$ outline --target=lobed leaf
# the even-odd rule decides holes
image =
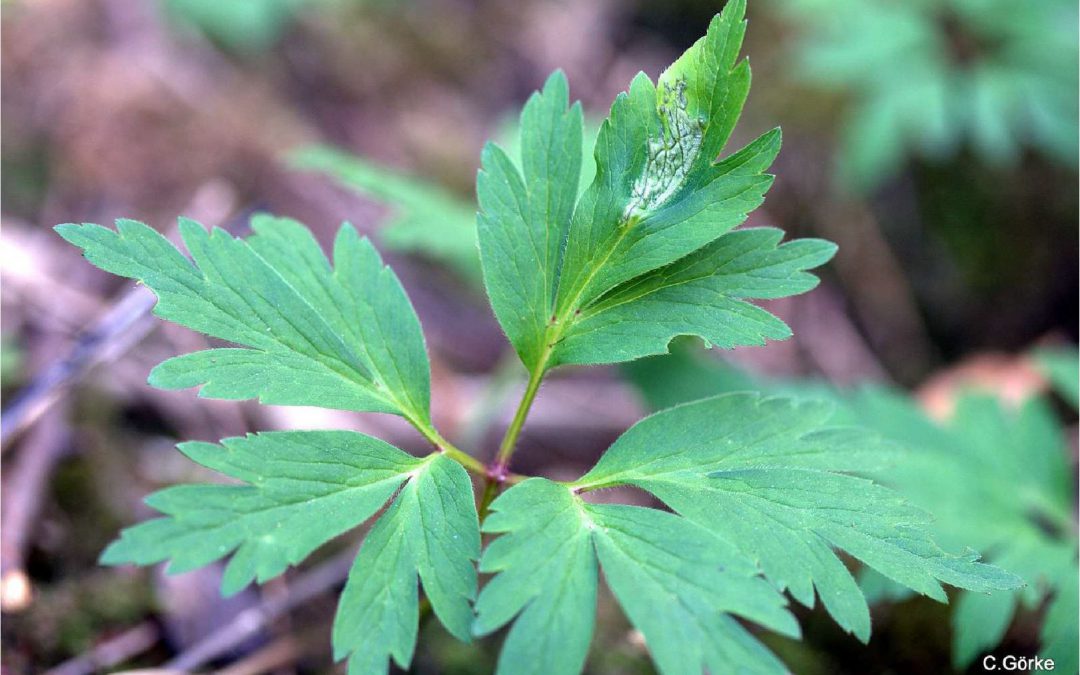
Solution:
[[[669,409],[640,421],[613,444],[593,469],[574,484],[582,490],[626,483],[651,492],[676,512],[714,533],[760,564],[765,575],[778,589],[787,590],[802,604],[813,607],[815,592],[838,624],[864,641],[870,637],[870,617],[864,596],[835,551],[842,550],[903,585],[942,601],[946,599],[940,582],[979,591],[1016,587],[1020,580],[993,567],[976,563],[973,556],[954,557],[943,552],[928,535],[928,515],[903,501],[898,494],[850,473],[878,469],[891,452],[872,436],[853,429],[829,428],[826,424],[832,412],[828,404],[733,393]]]
[[[724,347],[787,338],[791,331],[777,318],[747,303],[745,299],[781,297],[810,289],[815,280],[804,271],[828,261],[835,249],[823,241],[801,241],[779,246],[777,232],[731,233],[760,202],[773,179],[765,173],[780,148],[780,131],[770,131],[722,161],[717,161],[740,114],[750,83],[749,66],[737,58],[745,29],[745,1],[734,0],[711,23],[707,34],[661,75],[656,84],[640,73],[616,100],[594,143],[596,177],[578,198],[581,126],[578,104],[570,107],[565,78],[557,72],[526,107],[522,117],[522,160],[519,167],[498,146],[488,145],[478,180],[480,246],[486,287],[500,322],[526,367],[541,371],[559,364],[618,362],[667,351],[667,344],[679,334],[695,334]]]
[[[643,507],[587,504],[565,486],[542,479],[531,479],[508,490],[495,501],[483,531],[503,534],[485,550],[480,570],[498,573],[481,592],[477,605],[476,634],[486,634],[517,617],[502,649],[497,670],[501,673],[573,673],[581,670],[590,643],[595,612],[598,565],[627,616],[642,633],[661,672],[696,674],[708,667],[713,672],[784,672],[782,664],[733,618],[735,614],[789,635],[798,635],[798,625],[784,607],[783,597],[759,576],[753,563],[705,530],[676,515]]]
[[[184,571],[228,557],[222,587],[227,594],[280,574],[330,539],[377,515],[343,591],[332,634],[336,658],[349,658],[349,673],[387,672],[391,662],[407,669],[416,645],[420,585],[446,629],[463,641],[512,623],[499,659],[498,672],[573,673],[581,670],[591,643],[600,571],[662,673],[785,672],[784,665],[739,622],[744,619],[789,636],[800,632],[782,593],[810,607],[818,596],[840,626],[865,641],[871,632],[866,599],[840,556],[843,552],[917,592],[945,600],[942,582],[981,593],[1020,586],[1019,578],[966,556],[948,555],[934,542],[927,513],[864,476],[899,458],[897,448],[859,430],[832,427],[830,405],[735,393],[675,407],[643,420],[625,433],[581,480],[565,485],[534,477],[513,487],[495,501],[483,531],[498,535],[480,557],[480,530],[469,477],[458,463],[440,453],[417,459],[383,442],[352,432],[279,432],[180,446],[193,460],[242,482],[238,485],[192,485],[162,490],[147,501],[165,516],[129,529],[101,556],[104,564],[170,562],[170,572]],[[480,253],[485,284],[497,317],[534,380],[557,364],[618,362],[664,352],[678,335],[695,335],[723,348],[789,337],[787,325],[747,301],[809,291],[817,282],[807,271],[831,259],[836,247],[816,239],[781,243],[778,229],[733,230],[763,201],[781,136],[774,130],[720,161],[751,83],[749,65],[738,58],[745,28],[745,0],[732,0],[700,39],[654,83],[641,73],[615,102],[594,143],[595,179],[582,191],[582,115],[559,72],[524,107],[517,159],[493,144],[485,148],[478,180]],[[236,345],[175,357],[158,366],[149,379],[160,388],[200,387],[203,396],[400,414],[432,438],[429,416],[430,373],[419,322],[399,282],[367,240],[345,225],[335,240],[332,265],[308,229],[293,221],[257,216],[247,242],[183,219],[179,229],[193,260],[141,222],[119,220],[115,231],[95,225],[61,225],[57,230],[103,269],[143,282],[158,296],[157,315]],[[1035,587],[1048,581],[1058,591],[1048,613],[1047,630],[1075,628],[1076,536],[1042,537],[1031,524],[1061,528],[1071,488],[1060,462],[1046,448],[1046,415],[1026,412],[1015,431],[984,407],[962,409],[974,449],[1004,437],[1041,448],[1027,456],[995,454],[987,483],[1007,492],[1008,477],[1024,471],[1033,478],[1023,514],[992,500],[971,532],[941,527],[940,538],[958,549],[972,541],[1032,583],[1017,595],[960,595],[958,653],[961,662],[1001,637],[1014,605],[1043,599]],[[431,217],[450,202],[354,164],[362,184]],[[648,491],[674,511],[585,502],[580,492],[629,485]],[[953,479],[976,454],[956,453],[927,486]],[[1047,648],[1069,665],[1068,644],[1045,634]],[[477,597],[476,558],[482,571],[495,575]],[[941,432],[917,424],[910,431],[936,440]],[[1001,524],[1013,528],[1008,543],[991,534]],[[940,459],[925,456],[906,466],[927,469]]]
[[[389,656],[402,668],[409,667],[416,641],[418,621],[418,577],[434,611],[449,632],[460,640],[469,641],[473,615],[471,604],[476,596],[476,571],[473,563],[480,555],[480,534],[470,478],[459,464],[442,455],[436,455],[417,470],[364,540],[341,596],[333,632],[335,658],[349,657],[349,673],[387,672]]]
[[[980,654],[998,645],[1018,606],[1035,609],[1050,595],[1054,598],[1042,630],[1043,656],[1054,659],[1058,668],[1070,673],[1077,665],[1076,642],[1059,636],[1077,634],[1076,589],[1078,548],[1074,517],[1075,490],[1062,431],[1045,402],[1033,398],[1012,412],[990,397],[969,395],[960,398],[952,418],[946,425],[933,421],[913,403],[891,392],[867,389],[849,402],[856,419],[908,447],[904,460],[880,473],[881,479],[916,504],[935,513],[934,534],[949,547],[968,547],[985,552],[989,562],[1015,573],[1028,584],[1020,590],[988,596],[961,593],[952,619],[954,627],[953,659],[958,668],[966,667]]]
[[[350,410],[397,413],[421,425],[429,425],[429,368],[419,321],[395,274],[384,266],[375,248],[349,225],[342,226],[335,241],[333,269],[309,230],[295,221],[256,215],[251,222],[256,235],[244,242],[217,228],[210,233],[192,220],[180,219],[180,232],[193,260],[188,260],[157,231],[133,220],[118,220],[115,231],[93,224],[57,226],[60,235],[82,249],[87,259],[104,270],[143,282],[158,296],[157,316],[246,348],[209,349],[169,359],[151,372],[150,383],[160,388],[173,389],[202,385],[201,396],[231,399],[258,398],[262,403],[318,406]]]
[[[649,400],[675,403],[719,392],[764,387],[770,392],[827,399],[838,407],[831,421],[862,425],[896,444],[891,461],[878,467],[866,466],[859,473],[867,472],[934,516],[928,528],[947,550],[977,549],[991,564],[1018,575],[1027,585],[1014,591],[978,592],[962,591],[956,596],[953,617],[953,661],[959,670],[999,644],[1018,607],[1036,609],[1049,595],[1051,608],[1042,630],[1042,655],[1054,659],[1058,668],[1071,673],[1078,658],[1074,640],[1060,637],[1076,635],[1075,594],[1077,555],[1074,514],[1074,495],[1062,431],[1046,403],[1032,399],[1013,412],[986,396],[962,395],[948,424],[933,420],[909,397],[877,387],[849,394],[810,382],[755,382],[712,359],[702,360],[686,352],[640,361],[627,370]],[[871,602],[894,601],[909,597],[912,591],[865,567],[859,574],[860,587]],[[1075,355],[1060,351],[1059,378],[1067,380],[1066,371],[1075,368]]]
[[[143,565],[169,560],[169,573],[185,572],[231,555],[223,575],[222,593],[234,594],[253,581],[263,583],[303,560],[320,545],[370,519],[397,493],[386,513],[379,517],[364,541],[343,592],[333,633],[336,657],[350,656],[350,672],[386,672],[388,657],[408,668],[417,634],[418,576],[437,616],[454,636],[468,641],[477,582],[474,561],[479,557],[480,535],[470,478],[459,464],[439,453],[419,459],[375,438],[349,431],[291,431],[264,433],[223,440],[221,445],[185,442],[179,448],[194,461],[245,483],[241,485],[188,485],[168,488],[151,495],[146,502],[166,516],[129,528],[102,554],[101,563],[112,565],[131,563]]]

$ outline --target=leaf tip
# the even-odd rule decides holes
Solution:
[[[133,563],[126,541],[122,537],[111,542],[100,554],[98,558],[98,564],[105,566],[118,566]]]

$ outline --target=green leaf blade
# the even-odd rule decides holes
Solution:
[[[389,672],[389,658],[402,668],[407,668],[412,660],[417,636],[419,615],[418,606],[419,595],[415,566],[409,551],[408,529],[409,509],[403,504],[416,495],[414,486],[411,482],[366,536],[341,594],[332,632],[332,640],[335,660],[349,658],[348,672],[361,674]]]
[[[479,595],[475,633],[486,634],[516,618],[499,659],[499,672],[575,673],[581,670],[592,633],[599,568],[633,624],[642,631],[661,673],[701,673],[704,666],[721,673],[735,668],[764,673],[784,672],[783,665],[731,616],[739,615],[791,636],[800,632],[781,595],[761,577],[752,561],[702,528],[677,515],[643,507],[587,504],[566,486],[542,479],[530,479],[508,490],[494,502],[484,531],[501,535],[488,546],[481,561],[481,571],[497,573]]]
[[[357,350],[365,354],[378,378],[378,382],[394,399],[397,406],[412,418],[428,421],[430,402],[430,369],[423,334],[418,317],[396,275],[383,262],[370,240],[360,237],[351,226],[343,226],[334,242],[334,279],[343,290],[341,327],[355,326],[353,341]]]
[[[956,602],[953,617],[954,640],[953,663],[959,670],[972,661],[980,654],[996,645],[1000,642],[1011,622],[1017,599],[1013,593],[1000,593],[982,594],[962,592]]]
[[[428,420],[430,378],[422,334],[414,311],[395,276],[384,267],[375,249],[346,225],[337,235],[337,265],[333,270],[308,230],[294,221],[257,216],[252,221],[257,234],[247,243],[218,230],[208,233],[201,225],[183,218],[180,231],[193,260],[189,261],[157,231],[134,221],[118,220],[116,232],[96,225],[61,225],[56,229],[65,239],[82,248],[87,259],[105,270],[143,282],[159,297],[154,313],[167,320],[245,348],[200,352],[169,360],[152,374],[152,382],[167,389],[210,384],[201,395],[236,399],[259,398],[267,402],[292,405],[309,405],[398,414],[424,425]]]
[[[146,500],[166,516],[130,528],[101,555],[103,564],[149,564],[168,559],[170,573],[185,572],[231,555],[222,579],[222,593],[233,594],[253,581],[264,582],[300,562],[322,544],[369,519],[398,492],[387,511],[374,523],[354,563],[335,623],[334,644],[339,658],[352,654],[350,672],[386,671],[388,657],[405,668],[411,659],[417,633],[418,580],[422,582],[436,615],[458,639],[469,640],[477,582],[474,561],[479,557],[480,535],[470,479],[459,464],[439,453],[420,460],[374,438],[346,431],[312,431],[308,432],[272,432],[224,440],[221,445],[188,442],[180,447],[194,461],[247,484],[239,485],[184,485],[159,491]]]
[[[530,479],[501,495],[492,505],[492,512],[484,523],[483,532],[502,534],[487,546],[480,563],[480,572],[498,574],[483,588],[476,605],[477,616],[473,629],[475,635],[486,635],[517,617],[500,654],[498,672],[507,675],[520,672],[541,674],[576,673],[582,669],[594,629],[597,587],[597,560],[587,530],[583,527],[579,505],[568,490],[544,479]]]
[[[463,640],[469,640],[472,615],[471,604],[476,594],[476,571],[473,562],[479,557],[480,533],[471,484],[462,466],[438,453],[420,461],[408,476],[409,480],[364,540],[341,596],[333,630],[335,659],[349,657],[349,673],[387,672],[390,658],[401,668],[408,668],[412,659],[418,627],[418,581],[422,583],[436,615],[452,634]]]
[[[410,537],[419,576],[434,611],[449,632],[462,641],[470,641],[473,616],[472,604],[477,594],[477,577],[475,563],[480,557],[480,527],[473,496],[472,483],[464,467],[443,455],[431,462],[429,469],[416,476],[416,519]]]
[[[521,165],[520,170],[503,150],[492,144],[485,147],[477,186],[480,209],[478,233],[485,284],[496,315],[525,364],[535,364],[543,350],[544,335],[552,310],[552,299],[557,281],[560,250],[574,210],[582,161],[582,114],[580,104],[569,105],[568,85],[562,71],[556,71],[547,81],[542,92],[535,93],[526,104],[521,117]]]
[[[778,589],[788,589],[800,603],[813,607],[815,592],[838,623],[864,641],[870,636],[870,618],[864,597],[833,549],[843,550],[895,580],[929,596],[945,600],[940,581],[979,591],[1016,588],[1020,579],[993,567],[976,563],[972,556],[949,556],[934,543],[927,532],[927,514],[903,501],[896,493],[847,472],[879,468],[881,457],[892,453],[871,435],[822,427],[831,414],[831,406],[817,402],[799,403],[782,398],[766,399],[750,394],[730,394],[679,406],[649,417],[625,433],[576,485],[583,489],[626,483],[650,491],[678,513],[716,534],[756,561]]]
[[[147,499],[147,503],[167,516],[129,528],[102,555],[102,564],[133,563],[143,565],[169,560],[171,573],[188,571],[233,554],[224,574],[223,591],[230,595],[253,581],[264,582],[305,558],[321,544],[358,525],[375,513],[402,483],[419,460],[379,440],[353,432],[270,432],[222,440],[222,445],[191,443],[180,446],[194,461],[248,483],[244,485],[185,485],[161,490]]]
[[[685,256],[737,226],[761,200],[772,179],[757,172],[739,170],[746,156],[737,154],[728,161],[714,164],[742,107],[749,84],[749,70],[745,63],[736,66],[734,57],[741,44],[744,3],[730,3],[710,27],[708,35],[697,43],[654,84],[643,73],[634,79],[628,92],[618,97],[600,131],[596,146],[597,178],[583,196],[569,234],[558,304],[560,314],[574,311],[621,283]],[[769,134],[766,143],[774,158],[780,135]]]
[[[986,596],[962,594],[954,616],[953,661],[959,667],[967,667],[984,651],[997,646],[1018,607],[1035,608],[1050,596],[1074,603],[1078,549],[1073,517],[1075,493],[1068,466],[1068,449],[1060,426],[1045,401],[1030,399],[1014,410],[988,395],[961,395],[948,422],[934,421],[913,402],[893,392],[871,389],[851,398],[850,407],[857,420],[907,447],[903,460],[878,473],[879,479],[935,515],[934,534],[950,547],[985,551],[988,561],[1021,577],[1028,584],[1023,588]],[[1076,663],[1076,638],[1061,640],[1060,635],[1075,635],[1076,612],[1048,613],[1043,627],[1041,656],[1054,658],[1057,666]],[[946,570],[946,574],[964,575],[963,563],[960,569]]]
[[[199,224],[187,219],[180,219],[181,236],[204,280],[201,290],[203,294],[201,303],[175,308],[168,317],[159,312],[162,317],[210,334],[204,327],[226,321],[232,330],[216,337],[262,349],[272,349],[280,345],[293,352],[309,354],[316,361],[341,370],[360,369],[356,358],[311,305],[277,272],[270,267],[246,244],[218,228],[208,232]],[[203,323],[206,319],[196,314],[197,309],[212,309],[214,324]]]
[[[825,263],[835,254],[836,245],[819,240],[802,239],[780,244],[782,232],[768,227],[733,232],[679,261],[620,286],[584,310],[557,347],[552,359],[560,363],[594,363],[629,360],[667,352],[670,341],[678,335],[698,335],[710,345],[728,349],[740,345],[764,345],[766,340],[790,338],[791,331],[782,321],[747,301],[751,299],[770,299],[803,293],[817,285],[817,278],[805,271]]]
[[[725,7],[723,12],[712,19],[706,35],[700,39],[660,76],[660,85],[675,88],[681,83],[687,88],[688,113],[691,117],[704,118],[708,122],[704,125],[702,150],[697,160],[702,166],[711,161],[722,151],[734,128],[747,96],[750,84],[750,72],[746,61],[736,64],[746,30],[745,0],[736,0]]]
[[[1040,637],[1047,657],[1055,659],[1055,668],[1063,672],[1074,672],[1080,665],[1080,653],[1078,653],[1076,636],[1080,630],[1080,585],[1075,556],[1067,557],[1053,576],[1053,582],[1056,592],[1049,605]]]
[[[316,366],[305,356],[288,353],[270,353],[252,349],[216,348],[186,354],[168,359],[151,370],[148,383],[159,389],[172,390],[200,387],[199,396],[212,399],[241,400],[255,398],[261,403],[271,405],[302,405],[315,400],[327,408],[394,413],[400,410],[368,387],[331,369]],[[297,390],[296,382],[304,382],[303,392]]]
[[[785,634],[798,637],[800,628],[785,608],[784,598],[762,579],[748,559],[688,521],[666,512],[629,506],[588,505],[585,510],[596,527],[593,531],[599,558],[607,582],[634,625],[640,629],[661,672],[696,675],[706,668],[711,672],[786,672],[782,664],[724,612],[737,614]]]
[[[530,102],[522,116],[522,171],[498,147],[486,147],[477,185],[480,201],[479,240],[487,290],[501,324],[529,371],[543,371],[558,365],[614,363],[666,352],[671,338],[683,334],[700,335],[710,343],[727,347],[790,337],[790,329],[777,318],[747,302],[752,299],[784,297],[811,289],[817,281],[805,271],[826,262],[836,249],[823,241],[778,243],[754,238],[760,248],[743,250],[740,273],[720,268],[722,255],[733,256],[748,238],[733,231],[762,201],[773,180],[766,172],[780,149],[781,133],[775,128],[723,160],[718,159],[740,115],[751,82],[748,62],[737,58],[745,31],[745,1],[729,2],[704,36],[654,82],[641,72],[615,100],[595,139],[595,178],[574,203],[573,176],[578,176],[580,124],[576,103],[567,114],[566,80],[557,72]]]

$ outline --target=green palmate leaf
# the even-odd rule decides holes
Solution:
[[[814,604],[814,590],[836,622],[865,642],[871,630],[865,598],[834,549],[842,550],[896,581],[932,598],[946,600],[940,582],[978,591],[1017,587],[1019,580],[1001,570],[974,562],[974,556],[950,556],[934,544],[927,531],[928,515],[904,502],[896,493],[850,473],[877,469],[890,453],[872,436],[854,429],[828,428],[831,405],[744,394],[730,394],[676,407],[646,418],[623,435],[576,485],[581,490],[629,483],[652,493],[677,512],[717,535],[760,564],[767,578],[807,607]]]
[[[397,250],[423,254],[448,265],[469,281],[479,281],[479,261],[476,238],[476,207],[434,184],[374,164],[354,155],[330,147],[312,147],[298,153],[293,159],[293,164],[301,169],[323,172],[346,185],[391,206],[391,215],[380,231],[380,241],[386,246]]]
[[[471,482],[461,465],[441,452],[417,459],[381,441],[352,432],[279,432],[225,440],[221,446],[187,442],[180,449],[195,461],[245,483],[241,485],[193,485],[170,488],[152,495],[147,502],[165,515],[125,531],[102,555],[105,564],[170,562],[171,572],[191,570],[232,554],[223,576],[223,592],[231,593],[280,574],[328,540],[366,521],[396,495],[363,544],[341,602],[333,636],[338,657],[349,655],[351,672],[385,672],[390,658],[407,668],[416,637],[418,578],[436,614],[454,636],[469,639],[480,542]],[[181,233],[194,261],[190,261],[150,227],[131,221],[118,221],[116,231],[93,225],[59,226],[62,236],[83,248],[87,258],[106,270],[142,281],[158,295],[157,315],[244,347],[212,349],[167,360],[152,371],[151,384],[168,389],[202,385],[203,396],[396,413],[412,421],[427,437],[441,441],[429,423],[429,370],[419,323],[396,277],[384,266],[372,245],[346,225],[336,237],[333,268],[309,230],[294,221],[258,216],[253,219],[254,236],[243,242],[219,230],[209,233],[193,221],[181,221]]]
[[[87,259],[108,272],[142,281],[158,296],[156,315],[201,332],[246,347],[210,349],[170,359],[153,370],[149,381],[159,388],[174,389],[203,385],[200,396],[229,399],[257,398],[269,404],[304,405],[399,414],[422,426],[429,426],[429,367],[419,322],[395,274],[383,265],[373,246],[350,226],[342,226],[334,245],[333,269],[310,232],[296,221],[257,215],[251,223],[256,234],[247,243],[217,229],[210,233],[194,221],[180,219],[180,231],[193,260],[188,260],[160,234],[142,223],[118,219],[116,231],[93,224],[57,226],[61,236],[83,249]]]
[[[1028,583],[1023,589],[1011,592],[978,593],[962,592],[956,597],[954,616],[954,659],[958,667],[966,667],[981,653],[999,644],[1018,608],[1037,608],[1048,596],[1052,597],[1042,632],[1042,656],[1054,658],[1059,671],[1073,672],[1077,662],[1077,580],[1077,546],[1073,490],[1061,430],[1044,404],[1033,400],[1013,414],[987,398],[963,398],[954,419],[945,426],[935,421],[906,396],[871,387],[852,395],[809,382],[756,382],[717,361],[684,351],[636,362],[625,369],[651,403],[672,404],[726,391],[764,388],[771,392],[828,399],[838,407],[832,419],[862,425],[904,446],[904,451],[872,475],[935,517],[929,527],[946,549],[979,549],[993,565],[1014,573]],[[1036,358],[1066,397],[1076,369],[1075,351],[1037,352]],[[903,599],[912,591],[864,567],[859,578],[861,588],[872,602]]]
[[[1008,411],[991,398],[968,396],[959,401],[952,421],[940,426],[907,399],[884,391],[866,391],[850,402],[857,419],[911,448],[905,459],[881,474],[882,478],[915,503],[935,513],[934,532],[949,547],[971,547],[985,552],[989,561],[1022,577],[1028,585],[1020,591],[983,596],[961,593],[954,616],[954,661],[962,668],[999,643],[1017,607],[1037,608],[1047,596],[1053,597],[1042,632],[1040,656],[1052,658],[1061,672],[1074,672],[1078,666],[1077,643],[1078,624],[1076,591],[1078,550],[1076,533],[1073,471],[1068,467],[1066,446],[1060,428],[1047,406],[1038,400],[1027,401],[1018,411]]]
[[[461,465],[438,453],[418,459],[378,439],[347,431],[268,432],[224,440],[221,446],[205,443],[184,443],[179,448],[196,462],[246,483],[242,485],[186,485],[158,491],[146,501],[165,516],[128,529],[102,555],[103,564],[149,564],[168,560],[170,573],[189,571],[230,555],[222,583],[223,593],[235,593],[253,581],[264,582],[304,559],[320,545],[369,519],[398,491],[388,511],[378,519],[361,548],[342,599],[335,625],[334,641],[339,659],[353,652],[351,672],[385,671],[389,655],[402,667],[408,667],[417,630],[417,575],[438,617],[455,636],[468,640],[476,587],[475,559],[479,557],[479,529],[470,480]]]
[[[788,327],[747,300],[803,293],[817,282],[807,271],[829,260],[836,247],[816,239],[782,243],[778,229],[734,230],[763,199],[781,137],[772,131],[719,162],[748,92],[749,66],[737,58],[745,28],[745,0],[732,0],[703,37],[654,83],[642,73],[616,101],[595,142],[595,176],[583,191],[582,116],[559,72],[524,106],[519,149],[485,148],[478,183],[480,260],[495,313],[530,373],[529,386],[490,468],[446,442],[430,423],[429,367],[419,322],[398,280],[367,241],[346,225],[338,233],[330,262],[308,229],[293,221],[257,216],[246,241],[183,219],[179,229],[191,259],[146,225],[121,219],[115,231],[95,225],[62,225],[57,230],[102,269],[143,282],[158,296],[157,315],[235,345],[175,357],[154,368],[149,381],[166,389],[200,386],[202,396],[399,414],[440,450],[421,459],[356,432],[279,432],[180,446],[190,458],[240,483],[171,487],[148,498],[163,516],[127,530],[101,556],[105,564],[168,562],[175,573],[225,559],[224,593],[277,576],[332,538],[373,519],[342,594],[333,630],[334,656],[349,659],[349,673],[385,673],[393,664],[408,669],[416,646],[421,588],[448,632],[465,641],[512,623],[499,658],[499,673],[574,673],[583,667],[593,632],[600,573],[663,673],[785,672],[784,665],[742,625],[743,619],[791,637],[800,633],[783,593],[810,607],[818,597],[841,626],[866,641],[871,627],[865,598],[840,556],[845,553],[915,591],[944,601],[942,582],[979,592],[1018,588],[1020,579],[965,555],[949,556],[930,538],[927,513],[864,476],[902,458],[900,450],[863,431],[833,427],[830,405],[735,393],[658,412],[627,431],[586,475],[572,484],[507,475],[507,466],[543,374],[556,364],[621,362],[667,351],[673,337],[693,334],[723,348],[788,337]],[[1024,511],[1040,527],[1014,530],[1011,547],[991,538],[942,536],[949,546],[989,546],[1037,587],[1050,574],[1058,591],[1046,624],[1057,629],[1075,626],[1075,532],[1039,535],[1039,528],[1066,530],[1059,502],[1070,495],[1061,468],[1043,452],[1021,463],[1013,456],[993,469],[1036,477]],[[353,162],[354,183],[412,210],[407,219],[462,218],[448,198]],[[959,613],[975,617],[961,639],[977,646],[1004,630],[1011,607],[1046,595],[1030,588],[1018,596],[965,596]],[[672,510],[590,503],[583,494],[616,485],[645,489]],[[481,557],[480,526],[471,482],[463,466],[486,478],[484,531],[496,536]],[[1045,424],[1026,418],[1017,442],[1045,442]],[[493,576],[477,598],[476,559]],[[973,427],[1002,432],[992,416],[976,415]],[[504,478],[516,484],[492,502]]]
[[[659,668],[665,673],[736,672],[784,672],[782,665],[733,618],[735,614],[791,636],[799,634],[796,621],[784,608],[784,598],[758,575],[754,565],[729,545],[694,524],[673,514],[641,507],[587,504],[569,488],[543,479],[532,479],[512,488],[495,501],[484,531],[504,534],[487,547],[481,562],[481,571],[498,573],[484,588],[477,603],[476,633],[487,634],[518,616],[506,640],[499,661],[499,673],[572,673],[581,670],[591,638],[595,612],[598,567],[632,623],[641,631]]]
[[[557,72],[522,113],[521,168],[496,146],[487,147],[478,181],[480,247],[486,286],[499,320],[524,363],[535,372],[563,363],[611,363],[666,351],[668,341],[680,334],[696,334],[717,345],[756,344],[790,335],[783,323],[741,299],[779,297],[808,290],[814,281],[804,270],[825,263],[834,250],[825,242],[798,242],[778,247],[777,233],[730,234],[762,200],[773,179],[765,173],[779,149],[780,131],[771,131],[721,162],[717,162],[744,104],[750,82],[749,65],[737,58],[745,27],[745,2],[736,0],[714,19],[707,34],[661,75],[656,85],[642,73],[617,99],[599,132],[595,147],[596,178],[575,202],[581,163],[579,108],[570,106],[565,78]]]

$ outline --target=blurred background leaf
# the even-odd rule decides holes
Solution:
[[[330,147],[312,147],[294,155],[293,162],[298,169],[322,172],[344,185],[384,204],[390,209],[390,214],[382,224],[380,233],[381,241],[389,248],[425,256],[450,267],[471,283],[478,286],[481,281],[476,235],[476,206],[434,184],[417,179]]]
[[[901,3],[884,0],[844,0],[836,3],[817,0],[773,0],[773,4],[795,24],[800,39],[790,59],[796,75],[811,84],[840,92],[847,100],[837,169],[844,184],[859,190],[871,189],[896,172],[912,154],[936,161],[950,158],[966,147],[991,166],[1015,164],[1025,148],[1034,148],[1052,160],[1077,167],[1077,7],[1065,0],[1018,4],[1004,0],[917,0]]]
[[[214,42],[229,50],[249,55],[260,53],[272,47],[282,36],[296,16],[307,6],[328,0],[247,0],[236,2],[209,0],[159,0],[168,20],[181,29],[195,29]]]

